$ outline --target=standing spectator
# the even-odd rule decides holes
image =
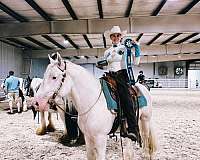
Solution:
[[[13,114],[13,108],[14,104],[17,104],[18,113],[20,113],[21,112],[20,107],[19,89],[20,83],[18,78],[14,76],[14,71],[9,71],[9,76],[5,81],[5,91],[7,95],[8,93],[9,102],[10,112],[7,113],[12,114]]]

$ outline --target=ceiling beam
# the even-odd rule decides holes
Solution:
[[[137,36],[136,41],[139,41],[143,35],[143,33],[140,33],[138,37]]]
[[[78,20],[78,17],[74,11],[68,0],[62,0],[63,3],[67,10],[71,16],[73,20]],[[72,41],[74,40],[71,40],[69,36],[64,34],[62,35],[65,39],[65,40],[69,41],[69,42],[74,48],[79,49],[79,46]],[[85,36],[87,37],[86,34]]]
[[[200,38],[193,40],[189,43],[196,43],[200,41]]]
[[[12,16],[12,17],[20,22],[28,22],[28,19],[27,19],[14,11],[2,3],[0,1],[0,9],[1,9],[9,15]],[[7,38],[7,40],[8,40],[15,43],[20,45],[26,48],[31,49],[29,48],[34,49],[38,49],[30,45],[25,43],[13,38]],[[47,49],[49,48],[45,45],[34,39],[30,37],[25,37],[25,39],[29,39],[28,40],[33,42],[34,43],[35,43],[40,46],[42,46],[46,49]],[[36,3],[34,2],[29,0],[25,0],[28,1],[33,5]],[[37,4],[34,6],[35,7]],[[19,29],[21,29],[20,27]]]
[[[166,44],[175,38],[182,34],[183,33],[177,33],[167,39],[160,44],[162,45]]]
[[[168,55],[173,54],[188,53],[192,53],[199,52],[200,50],[200,43],[186,43],[188,44],[184,44],[181,46],[178,44],[157,45],[142,45],[141,48],[141,55]],[[75,50],[73,49],[66,49],[58,51],[60,52],[65,56],[95,56],[102,57],[104,53],[104,51],[108,48],[86,48],[84,49]],[[34,51],[33,49],[32,54],[32,56],[39,57],[46,57],[49,53],[53,53],[59,50],[38,50]]]
[[[17,39],[13,38],[7,38],[7,40],[8,40],[17,44],[18,44],[27,49],[32,49],[36,50],[39,49],[33,46],[23,42]]]
[[[129,17],[130,16],[131,8],[132,10],[133,0],[129,0],[127,8],[125,12],[124,18],[125,17]]]
[[[100,19],[103,19],[104,16],[103,15],[102,3],[101,0],[97,0],[97,2],[99,14]]]
[[[104,35],[105,34],[102,34],[104,47],[104,48],[108,47],[106,46],[107,44],[106,43],[106,39]]]
[[[200,15],[174,15],[172,16],[159,16],[137,17],[105,19],[100,19],[80,20],[56,21],[46,22],[48,21],[40,22],[30,22],[9,24],[0,24],[0,38],[15,37],[23,37],[32,35],[49,34],[103,34],[106,30],[110,29],[114,25],[120,25],[121,30],[126,30],[132,33],[171,33],[176,32],[174,33],[190,32],[195,33],[193,32],[200,33]]]
[[[17,48],[21,48],[21,44],[20,46],[15,43],[10,42],[7,40],[0,39],[0,41],[6,44],[13,46]]]
[[[83,34],[83,36],[85,40],[90,48],[94,48],[93,47],[88,38],[87,35]]]
[[[177,13],[180,14],[186,14],[189,10],[193,8],[193,6],[195,6],[200,0],[192,0],[190,3]]]
[[[153,12],[152,11],[151,16],[157,16],[159,13],[161,9],[162,9],[165,4],[167,0],[163,0],[158,4],[157,8],[155,8]]]
[[[176,42],[175,44],[179,44],[184,42],[190,39],[191,38],[192,38],[198,35],[200,33],[194,33]]]
[[[25,0],[35,11],[39,14],[47,21],[52,21],[53,19],[41,8],[40,7],[34,0]]]
[[[79,59],[81,58],[78,56],[74,56],[74,58]]]
[[[26,39],[34,43],[43,48],[48,49],[52,49],[52,48],[42,43],[31,37],[23,37]]]
[[[61,45],[53,39],[47,35],[42,35],[42,37],[43,37],[49,41],[53,44],[60,48],[61,49],[65,49],[65,47]]]
[[[180,54],[172,55],[164,56],[166,55],[154,56],[141,56],[140,61],[140,63],[149,63],[160,62],[175,61],[192,60],[196,60],[198,59],[199,61],[200,57],[200,53],[195,53],[197,54],[191,54],[193,55],[187,54],[178,55]],[[84,59],[80,58],[82,59],[75,59],[74,58],[73,63],[80,64],[89,64],[87,63],[93,64],[97,64],[95,63],[99,60],[95,58],[86,59],[88,60]]]
[[[21,22],[29,22],[27,21],[29,20],[24,17],[20,15],[11,9],[1,2],[0,3],[0,9],[2,10],[9,15],[15,19]]]
[[[63,3],[65,7],[71,16],[74,20],[78,20],[78,18],[73,9],[68,0],[62,0]]]
[[[180,54],[166,55],[168,56],[164,55],[152,56],[153,55],[149,56],[141,56],[140,61],[140,63],[147,63],[162,62],[173,61],[190,60],[195,60],[200,59],[200,52],[197,52],[193,54]],[[80,64],[85,64],[83,63],[87,64],[89,63],[93,64],[96,64],[97,61],[100,60],[95,57],[91,57],[88,59],[81,58],[77,59],[72,59],[73,63]],[[61,56],[65,58],[70,60],[71,58],[72,57],[67,57],[61,53]],[[35,56],[33,57],[31,58],[40,58]],[[48,58],[46,57],[41,57],[44,58]],[[76,57],[78,56],[74,57],[74,58],[78,58]]]
[[[66,41],[67,40],[74,48],[79,49],[79,46],[73,42],[69,36],[67,35],[62,35]]]
[[[150,45],[160,37],[163,33],[158,33],[154,38],[147,43],[147,45]]]

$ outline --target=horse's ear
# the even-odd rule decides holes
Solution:
[[[53,55],[48,55],[49,59],[51,64],[55,64],[55,63],[59,65],[60,66],[61,65],[61,61],[62,59],[59,53],[57,52],[55,53],[51,54]]]
[[[57,58],[59,67],[61,65],[61,61],[62,59],[59,53],[57,51]]]
[[[48,54],[48,58],[49,58],[51,64],[54,64],[55,62],[55,60],[50,56],[52,55]]]

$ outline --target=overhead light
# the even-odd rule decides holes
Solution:
[[[70,42],[68,40],[64,40],[64,44],[68,44]]]

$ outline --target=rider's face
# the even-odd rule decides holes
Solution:
[[[117,33],[110,35],[111,41],[112,39],[112,44],[118,44],[121,40],[121,34]]]

